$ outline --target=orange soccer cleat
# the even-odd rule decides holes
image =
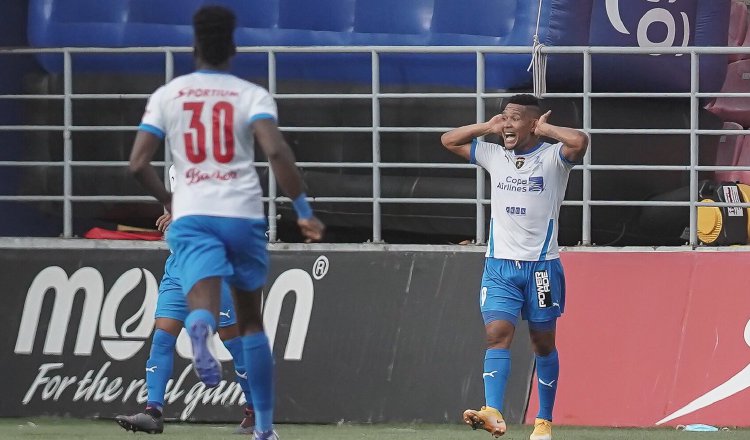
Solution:
[[[491,407],[483,406],[480,411],[469,409],[463,413],[463,420],[474,429],[483,429],[489,432],[495,437],[499,437],[505,434],[507,430],[507,426],[501,413],[496,409]]]
[[[535,421],[535,427],[533,432],[530,436],[530,440],[552,440],[552,422],[544,419],[536,418]]]

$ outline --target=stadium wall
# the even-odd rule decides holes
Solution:
[[[556,423],[575,425],[621,426],[644,426],[704,423],[721,426],[750,426],[747,410],[750,406],[750,299],[748,292],[750,281],[750,254],[745,247],[688,252],[568,252],[563,255],[568,284],[566,317],[560,322],[558,341],[562,365],[556,405]],[[526,421],[533,421],[538,402],[537,390],[534,386]]]
[[[484,248],[471,246],[303,245],[274,245],[264,319],[273,343],[278,373],[278,422],[458,422],[462,409],[482,405],[483,332],[477,302]],[[725,426],[749,426],[745,411],[750,406],[750,303],[748,296],[750,254],[745,247],[701,250],[612,248],[572,249],[562,252],[568,281],[566,317],[559,324],[558,342],[562,363],[555,423],[612,426],[653,426],[657,424],[708,423]],[[5,305],[2,309],[4,368],[15,373],[0,378],[6,397],[0,401],[0,416],[64,415],[109,417],[138,409],[145,399],[142,381],[158,284],[166,254],[163,244],[72,240],[6,239],[0,242],[0,279],[5,289]],[[188,365],[189,344],[183,336],[178,343],[174,376],[177,383],[169,385],[167,416],[196,421],[236,420],[242,396],[235,385],[223,383],[216,392],[198,385]],[[513,372],[506,405],[511,421],[534,420],[538,400],[525,327],[513,345]],[[225,376],[230,378],[231,364],[225,364]]]
[[[480,249],[442,247],[386,251],[381,247],[366,251],[337,246],[319,249],[274,247],[263,318],[274,348],[277,370],[277,422],[337,423],[341,420],[359,422],[458,422],[464,408],[483,404],[482,366],[484,354],[483,323],[477,306],[483,255]],[[0,416],[60,415],[109,417],[138,410],[145,401],[144,367],[148,354],[158,287],[167,253],[162,244],[50,240],[54,247],[30,248],[40,240],[11,240],[12,248],[0,249],[0,279],[5,291],[5,306],[0,310],[3,335],[4,370],[15,372],[0,379],[6,397],[0,400]],[[181,335],[173,376],[177,383],[169,385],[165,415],[195,421],[233,421],[240,416],[241,393],[233,378],[230,362],[224,365],[224,377],[231,381],[206,391],[190,371],[188,339]],[[514,368],[506,404],[510,420],[522,422],[534,360],[526,340],[520,337],[514,352]],[[61,249],[59,243],[74,247]]]

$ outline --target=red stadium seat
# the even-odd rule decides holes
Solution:
[[[748,11],[747,7],[742,1],[734,0],[731,7],[729,27],[728,38],[728,46],[735,47],[744,46],[746,42],[748,26]],[[750,54],[733,54],[729,56],[729,61],[732,62],[742,59],[750,58]]]
[[[739,166],[750,166],[750,136],[742,136],[743,140],[738,157],[734,165]],[[727,172],[723,172],[721,180],[731,182],[738,182],[746,184],[750,184],[750,171],[731,171]]]
[[[738,166],[750,166],[750,136],[745,136],[738,160],[736,164]],[[732,173],[734,178],[730,181],[740,182],[746,184],[750,184],[750,171],[736,171]]]
[[[748,11],[748,24],[747,29],[748,29],[745,35],[743,40],[736,46],[741,46],[745,47],[750,48],[750,11]],[[750,57],[750,52],[745,54],[734,55],[740,59],[749,59]],[[730,56],[729,60],[732,60],[731,56]]]
[[[720,166],[733,166],[737,164],[742,150],[745,136],[738,133],[738,135],[725,135],[720,137],[717,149],[715,165]],[[736,172],[730,171],[715,171],[714,176],[715,180],[720,181],[733,181]],[[728,122],[724,124],[723,129],[728,130],[740,130],[744,127],[736,123]]]
[[[732,98],[717,98],[706,106],[706,109],[720,117],[723,121],[730,122],[736,122],[746,127],[750,125],[750,97]],[[726,77],[721,92],[741,92],[750,93],[750,58],[729,63]]]

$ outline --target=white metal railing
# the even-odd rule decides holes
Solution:
[[[419,132],[424,133],[442,133],[455,127],[383,127],[380,118],[380,100],[414,98],[474,98],[476,103],[476,122],[485,122],[485,99],[508,97],[516,93],[485,92],[485,54],[531,54],[532,47],[402,46],[341,47],[239,47],[238,53],[266,53],[268,58],[268,89],[275,99],[371,99],[372,126],[346,127],[316,127],[282,126],[281,130],[287,132],[372,132],[372,162],[302,162],[298,164],[308,168],[372,168],[372,197],[314,197],[310,201],[342,203],[372,203],[372,242],[381,242],[381,204],[412,203],[471,204],[476,206],[476,243],[485,243],[484,218],[489,199],[485,199],[485,173],[481,168],[466,164],[426,163],[385,163],[380,160],[381,133]],[[590,134],[675,134],[690,135],[690,163],[686,165],[592,165],[591,158],[592,145],[584,159],[574,170],[582,172],[583,191],[581,200],[565,200],[563,205],[583,207],[581,245],[591,245],[591,206],[659,206],[690,207],[690,245],[697,246],[697,206],[739,206],[750,208],[750,203],[731,204],[698,202],[698,171],[750,170],[750,167],[702,166],[698,165],[699,135],[749,135],[750,130],[702,130],[698,125],[699,99],[709,97],[750,97],[750,93],[705,93],[699,91],[699,56],[705,55],[750,53],[750,47],[601,47],[571,46],[567,47],[543,47],[543,54],[577,54],[583,56],[583,87],[580,93],[545,93],[543,98],[580,98],[583,102],[583,130]],[[63,58],[63,94],[27,95],[0,94],[0,99],[17,100],[63,100],[63,125],[0,125],[0,131],[44,131],[61,132],[63,139],[63,161],[0,161],[0,167],[50,166],[63,168],[63,194],[50,196],[16,195],[0,195],[0,201],[61,201],[63,205],[63,236],[72,237],[73,202],[117,202],[152,201],[149,196],[77,196],[72,194],[73,169],[77,167],[104,166],[122,167],[128,164],[123,161],[74,161],[72,133],[102,131],[135,131],[138,125],[118,126],[77,126],[73,124],[72,102],[78,99],[146,99],[149,94],[75,94],[72,87],[73,69],[72,54],[117,54],[160,53],[164,55],[164,81],[170,81],[174,75],[174,54],[192,52],[190,47],[140,47],[136,48],[48,48],[42,49],[0,48],[0,56],[31,54],[60,54]],[[688,54],[690,59],[690,92],[658,93],[622,93],[592,92],[591,81],[592,55],[599,54]],[[476,90],[472,93],[384,93],[380,91],[379,55],[392,53],[476,54]],[[371,93],[278,93],[276,55],[282,53],[365,53],[371,55]],[[690,98],[690,129],[593,129],[591,121],[591,100],[597,98]],[[591,171],[690,171],[690,202],[591,200]],[[411,168],[476,169],[476,197],[471,199],[443,198],[386,198],[381,196],[380,177],[383,168]],[[279,196],[274,176],[269,167],[268,196],[264,200],[268,202],[269,239],[276,241],[277,202],[290,200]],[[154,165],[171,164],[170,150],[165,147],[165,160]],[[257,162],[258,167],[268,167],[267,162]],[[163,176],[168,179],[166,166]]]

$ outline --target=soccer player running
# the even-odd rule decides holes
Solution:
[[[307,240],[321,240],[324,228],[306,201],[302,181],[291,150],[284,140],[276,124],[277,112],[275,102],[265,89],[228,73],[230,59],[236,52],[233,36],[236,20],[233,12],[221,6],[204,6],[193,17],[196,72],[176,78],[157,90],[150,98],[135,140],[130,160],[130,170],[143,186],[171,211],[174,219],[167,238],[181,272],[183,288],[191,311],[184,322],[191,339],[194,367],[200,379],[208,386],[215,386],[221,380],[221,366],[212,354],[210,346],[219,310],[221,282],[224,277],[232,286],[256,420],[254,438],[258,440],[278,439],[273,427],[273,359],[268,340],[262,325],[261,292],[266,279],[268,262],[266,228],[259,179],[254,166],[254,140],[258,141],[284,191],[293,201],[301,231]],[[162,184],[156,170],[149,164],[163,137],[170,147],[177,172],[177,185],[173,200]]]
[[[155,314],[155,329],[152,340],[149,358],[146,363],[146,383],[148,396],[145,411],[131,415],[117,415],[114,420],[123,428],[135,432],[162,433],[164,428],[163,409],[167,384],[172,375],[176,342],[189,310],[182,288],[179,269],[176,265],[174,256],[171,252],[165,263],[163,278],[160,283]],[[222,283],[220,316],[218,333],[224,345],[232,356],[237,381],[242,389],[247,403],[241,423],[235,430],[235,434],[253,434],[255,420],[250,391],[243,359],[243,348],[235,316],[235,312],[230,288],[226,283]],[[171,222],[171,214],[167,213],[157,218],[156,225],[159,231],[166,232]],[[172,191],[174,190],[175,174],[174,165],[169,170]]]
[[[507,428],[502,415],[505,388],[510,369],[510,349],[519,315],[528,321],[532,345],[535,352],[540,406],[531,440],[551,440],[552,415],[559,370],[558,355],[555,344],[556,319],[564,313],[565,283],[557,245],[559,212],[571,168],[583,158],[588,146],[588,137],[582,131],[553,125],[547,122],[551,112],[543,113],[537,99],[530,95],[515,95],[508,100],[502,112],[487,122],[460,127],[443,134],[441,141],[448,150],[485,168],[491,175],[491,216],[488,246],[480,293],[480,307],[486,330],[487,345],[483,375],[486,404],[481,410],[466,410],[463,415],[464,421],[475,429],[483,428],[496,437],[502,436]],[[503,145],[480,141],[476,138],[489,134],[498,134],[503,141]],[[540,141],[542,136],[558,140],[554,145]]]

